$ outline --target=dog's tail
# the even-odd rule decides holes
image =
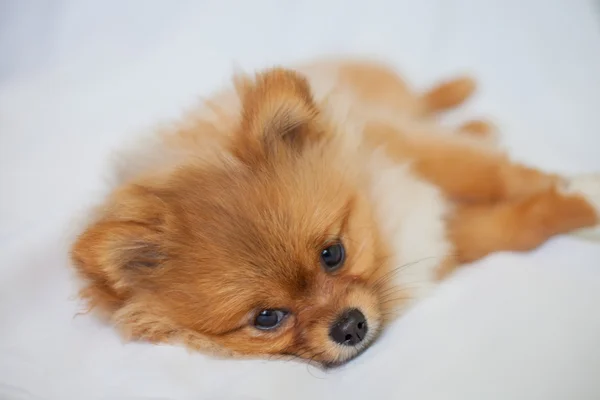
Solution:
[[[425,110],[429,113],[441,112],[458,106],[466,101],[474,92],[476,88],[476,83],[474,79],[464,76],[443,82],[434,87],[422,95],[422,99]]]

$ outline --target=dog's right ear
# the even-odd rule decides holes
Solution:
[[[71,249],[71,259],[77,272],[87,282],[79,295],[89,302],[90,308],[97,307],[105,311],[112,312],[119,308],[129,295],[138,275],[157,268],[166,261],[166,252],[161,245],[162,241],[160,212],[152,201],[132,194],[132,189],[125,193],[119,193],[120,201],[119,206],[108,207],[109,211],[104,217],[86,228],[78,237]],[[129,197],[125,202],[122,197]]]
[[[239,78],[235,85],[242,102],[242,112],[241,125],[234,144],[233,153],[242,160],[252,162],[257,160],[266,159],[283,151],[301,152],[309,143],[320,140],[324,134],[317,121],[318,109],[313,99],[308,81],[295,71],[281,68],[273,68],[257,74],[254,79],[247,79]]]

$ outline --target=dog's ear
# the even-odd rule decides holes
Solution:
[[[78,273],[87,283],[79,294],[88,301],[91,308],[98,307],[104,311],[112,312],[119,308],[126,299],[141,270],[147,272],[159,268],[167,259],[162,239],[160,212],[160,204],[139,195],[139,190],[134,189],[116,194],[122,202],[117,207],[109,205],[107,214],[101,219],[87,227],[77,239],[71,249],[71,260]]]
[[[242,116],[240,130],[236,139],[233,150],[238,157],[244,160],[260,159],[288,150],[299,151],[310,142],[321,139],[322,132],[317,121],[318,110],[313,99],[309,85],[306,79],[294,71],[280,68],[274,68],[262,73],[257,74],[254,80],[246,79],[237,80],[237,89],[242,99]]]

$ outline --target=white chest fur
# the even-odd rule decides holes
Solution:
[[[396,268],[392,278],[397,287],[405,288],[414,300],[426,295],[435,284],[435,272],[453,249],[446,235],[446,228],[444,220],[449,206],[447,201],[437,187],[416,177],[411,171],[409,164],[397,165],[382,154],[374,154],[372,163],[373,169],[372,198],[381,229],[393,252],[392,268]]]

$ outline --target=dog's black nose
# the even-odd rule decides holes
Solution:
[[[365,337],[368,331],[366,319],[362,312],[354,308],[345,310],[333,324],[330,329],[329,335],[335,342],[343,345],[352,346],[361,342]]]

